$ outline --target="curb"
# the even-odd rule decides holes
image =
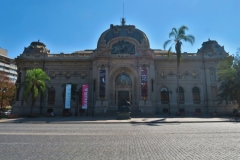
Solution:
[[[59,120],[53,121],[45,121],[43,120],[39,121],[35,121],[17,120],[13,120],[1,121],[0,119],[0,124],[3,123],[18,123],[35,124],[122,124],[126,123],[133,124],[156,124],[177,123],[222,123],[227,122],[238,123],[239,121],[228,120],[222,121],[159,121],[124,121],[89,121],[57,121]]]

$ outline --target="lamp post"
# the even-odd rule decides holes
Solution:
[[[168,107],[169,117],[170,115],[170,104],[169,93],[172,94],[172,91],[167,91],[168,95]]]
[[[0,92],[2,93],[1,96],[1,111],[2,113],[3,105],[3,101],[4,93],[9,89],[5,87],[6,88],[0,88]]]

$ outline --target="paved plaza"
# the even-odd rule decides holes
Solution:
[[[210,123],[77,123],[0,123],[0,143],[1,159],[6,160],[49,160],[127,160],[155,160],[168,159],[173,160],[214,159],[218,160],[225,159],[240,159],[240,141],[239,137],[240,133],[240,123],[236,122],[214,122]]]

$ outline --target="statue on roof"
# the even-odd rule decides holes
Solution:
[[[122,18],[122,22],[121,20],[122,26],[124,26],[126,21],[125,22],[125,18]]]

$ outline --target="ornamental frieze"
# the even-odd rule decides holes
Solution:
[[[81,78],[83,79],[87,76],[86,72],[82,72],[80,75]]]
[[[56,73],[52,72],[50,75],[50,76],[52,79],[56,78],[57,74],[56,76]]]

